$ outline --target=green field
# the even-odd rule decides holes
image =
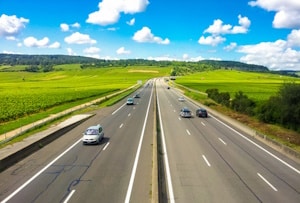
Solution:
[[[218,70],[212,71],[202,72],[185,76],[179,77],[176,79],[176,83],[180,84],[192,89],[204,92],[208,89],[212,89],[215,88],[219,90],[219,92],[229,92],[232,98],[233,98],[236,92],[241,91],[250,98],[258,102],[263,100],[267,100],[271,96],[276,94],[283,83],[288,82],[293,82],[300,83],[300,79],[298,78],[283,76],[275,74],[263,73],[245,72],[233,70]]]
[[[122,90],[134,85],[139,81],[145,82],[149,79],[157,77],[166,76],[170,74],[170,68],[149,67],[145,67],[107,68],[102,68],[80,69],[80,65],[74,65],[63,65],[54,67],[57,71],[45,73],[15,72],[0,72],[0,127],[1,125],[0,134],[3,133],[4,127],[7,123],[28,118],[32,115],[37,114],[43,114],[44,117],[51,113],[56,113],[50,110],[56,108],[57,111],[62,110],[57,107],[68,108],[90,100],[104,96],[116,91]]]

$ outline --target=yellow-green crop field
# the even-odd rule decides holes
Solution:
[[[204,92],[208,89],[212,89],[215,88],[219,90],[219,92],[226,92],[230,93],[231,97],[233,98],[236,92],[241,91],[250,98],[258,102],[263,100],[267,100],[271,96],[276,94],[281,86],[285,83],[290,82],[300,83],[300,79],[298,78],[267,73],[245,72],[233,70],[218,70],[212,71],[202,72],[194,74],[184,76],[176,78],[176,83],[180,84],[185,86],[199,91]]]
[[[73,64],[54,67],[57,71],[45,73],[15,72],[0,72],[0,125],[21,118],[48,110],[52,108],[74,102],[83,102],[107,95],[113,92],[127,88],[138,83],[136,81],[142,81],[143,83],[149,79],[157,77],[166,76],[170,74],[170,68],[150,67],[141,67],[135,66],[123,68],[116,67],[106,68],[102,68],[80,69],[80,65]],[[0,128],[0,135],[2,130]]]

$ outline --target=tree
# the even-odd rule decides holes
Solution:
[[[232,100],[231,107],[233,109],[236,111],[243,113],[245,113],[249,115],[253,115],[254,113],[255,102],[253,100],[249,99],[247,95],[244,95],[242,91],[240,91],[235,94],[235,98]]]

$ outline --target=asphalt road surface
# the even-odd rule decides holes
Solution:
[[[141,98],[137,98],[134,105],[126,105],[126,99],[113,106],[95,111],[96,115],[30,156],[4,171],[0,175],[0,202],[35,202],[68,202],[73,203],[90,202],[125,203],[130,202],[137,203],[151,202],[152,188],[152,173],[153,161],[152,157],[153,143],[153,137],[156,133],[154,128],[155,102],[156,98],[160,132],[159,138],[162,144],[161,154],[164,162],[164,177],[167,193],[166,198],[161,202],[178,202],[182,203],[203,202],[279,202],[300,203],[300,165],[267,146],[231,127],[229,123],[220,120],[210,113],[208,118],[199,118],[194,116],[198,106],[188,100],[179,103],[180,93],[172,89],[168,89],[166,84],[161,78],[147,83],[139,90]],[[105,138],[100,145],[86,146],[81,143],[82,132],[88,127],[99,123],[104,127]],[[194,114],[193,118],[181,118],[178,113],[183,106],[190,108]]]

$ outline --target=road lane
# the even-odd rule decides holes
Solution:
[[[166,141],[168,158],[170,163],[171,176],[174,190],[174,201],[181,202],[299,202],[300,198],[299,194],[300,188],[299,175],[297,172],[298,164],[260,143],[261,148],[254,144],[251,139],[245,139],[245,136],[225,125],[211,116],[207,119],[194,117],[190,119],[178,119],[179,109],[184,106],[188,106],[194,113],[197,107],[188,101],[182,102],[178,102],[179,93],[175,93],[174,90],[168,90],[163,82],[159,82],[157,86],[158,97],[161,109],[163,127]],[[293,170],[289,165],[294,166],[297,170]],[[285,162],[290,164],[283,164]]]

